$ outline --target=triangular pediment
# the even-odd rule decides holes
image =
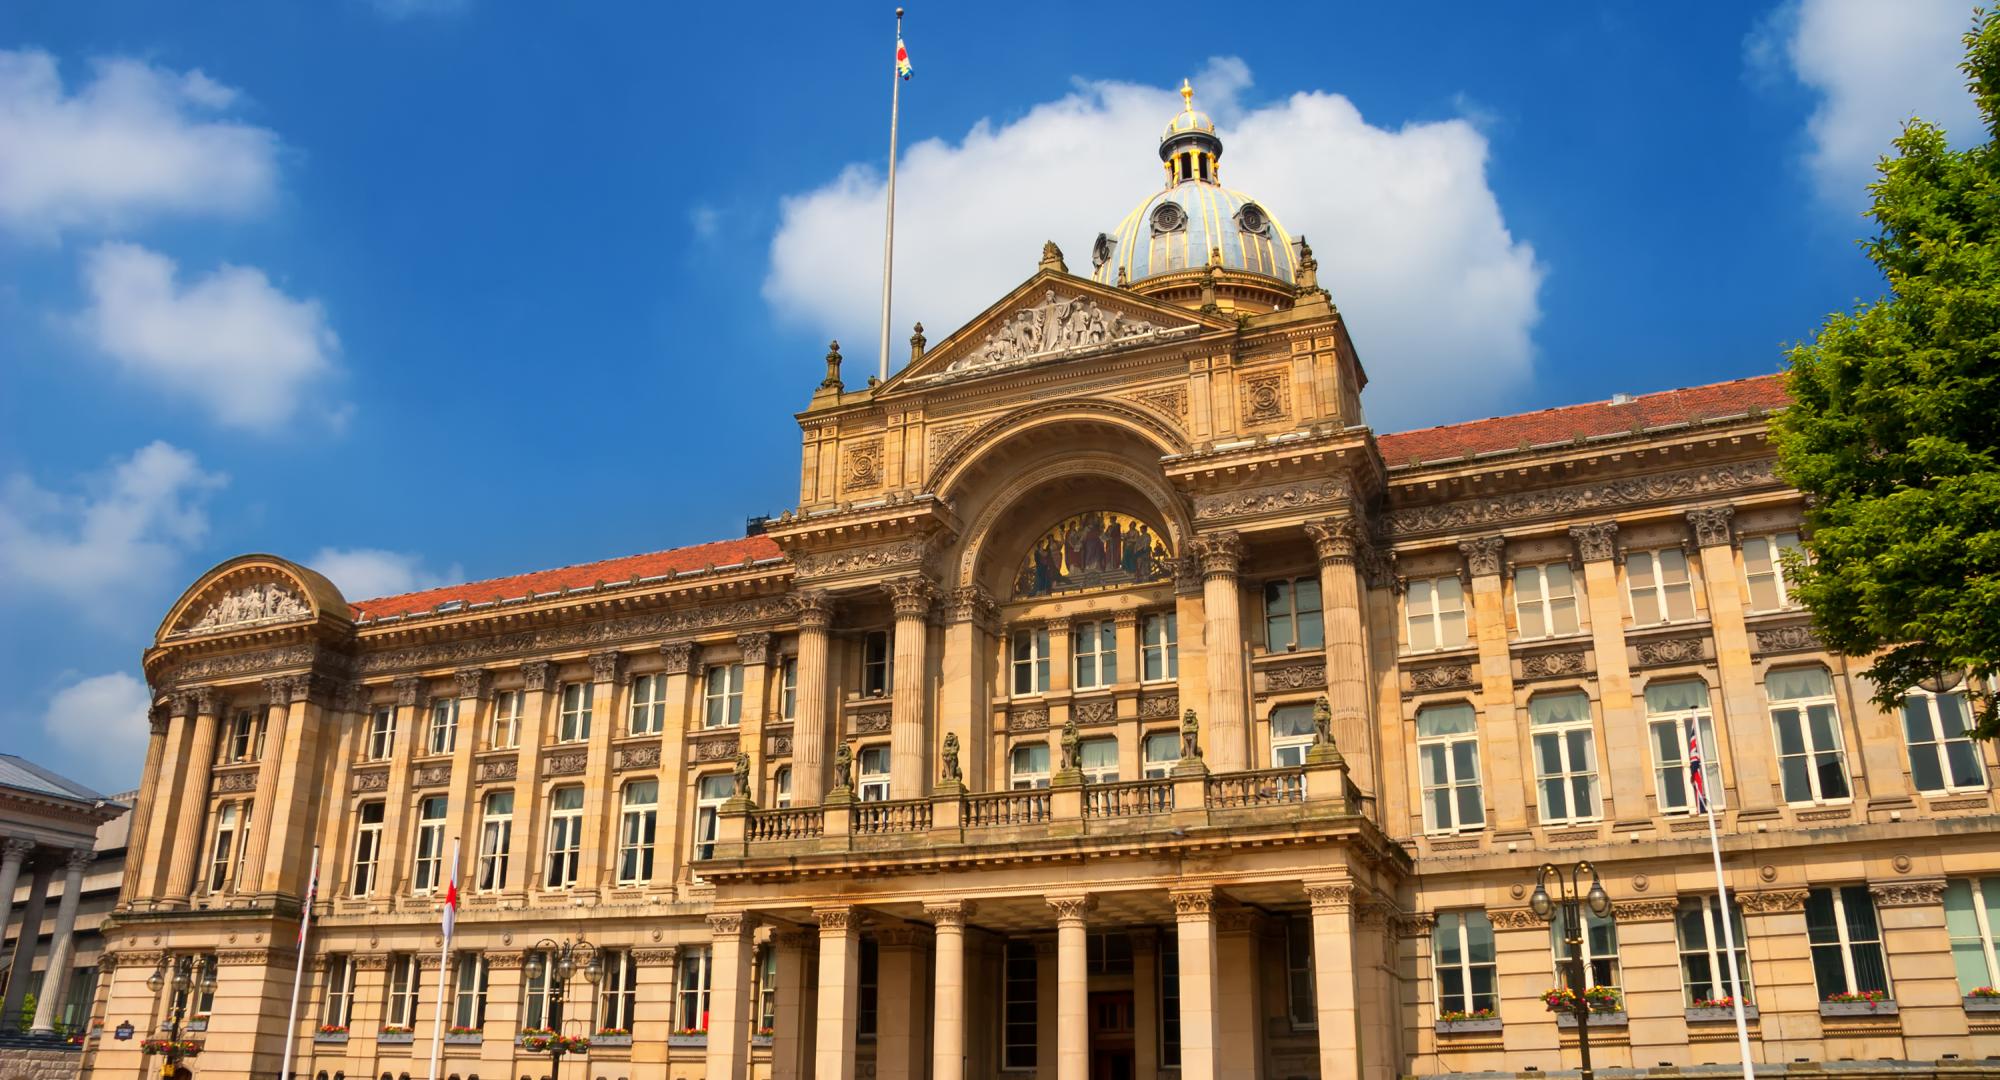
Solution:
[[[1169,342],[1235,326],[1228,315],[1204,314],[1051,269],[1036,274],[890,379],[883,389],[915,389]]]

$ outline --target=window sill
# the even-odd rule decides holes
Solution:
[[[1502,1031],[1502,1020],[1498,1017],[1455,1020],[1439,1020],[1434,1023],[1435,1034],[1442,1035],[1485,1033],[1493,1033]]]
[[[414,1032],[382,1032],[377,1035],[376,1041],[378,1046],[399,1045],[412,1045],[414,1041]]]
[[[589,1037],[591,1050],[602,1048],[630,1048],[633,1043],[632,1036],[628,1035],[617,1036],[605,1035],[594,1035]]]
[[[1628,1015],[1623,1009],[1615,1011],[1594,1011],[1590,1013],[1589,1026],[1593,1028],[1624,1027],[1629,1025]],[[1576,1028],[1577,1019],[1574,1013],[1566,1011],[1555,1014],[1559,1029],[1568,1030]]]
[[[754,1048],[768,1048],[772,1046],[774,1042],[774,1036],[770,1035],[753,1035],[751,1039],[751,1046]]]
[[[1823,1018],[1840,1017],[1848,1018],[1855,1017],[1898,1016],[1899,1008],[1896,1002],[1887,1000],[1879,1002],[1819,1002],[1819,1013]]]
[[[1690,1007],[1685,1009],[1685,1020],[1689,1023],[1733,1023],[1735,1016],[1734,1008],[1714,1007]],[[1754,1005],[1744,1005],[1744,1012],[1746,1023],[1755,1023],[1759,1017],[1759,1009]]]
[[[447,1033],[442,1038],[442,1043],[448,1045],[480,1045],[483,1041],[483,1034],[455,1034]]]
[[[667,1042],[668,1047],[697,1048],[706,1048],[708,1041],[706,1034],[694,1035],[680,1035],[669,1035]]]
[[[1966,996],[1962,999],[1964,1011],[1968,1013],[1991,1014],[2000,1014],[2000,998],[1980,996]]]
[[[332,1045],[339,1045],[347,1043],[349,1038],[348,1033],[315,1033],[314,1040],[315,1044]]]

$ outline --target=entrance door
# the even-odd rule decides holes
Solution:
[[[1091,1080],[1134,1080],[1134,1024],[1133,995],[1131,991],[1092,992],[1089,996]]]

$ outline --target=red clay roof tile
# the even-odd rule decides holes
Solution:
[[[376,618],[430,611],[443,602],[460,601],[469,604],[522,597],[531,591],[541,595],[603,582],[618,582],[716,566],[728,566],[778,557],[781,551],[768,536],[757,535],[492,579],[351,603],[356,618]]]

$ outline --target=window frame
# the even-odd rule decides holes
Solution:
[[[1103,735],[1080,739],[1078,746],[1078,765],[1085,782],[1091,784],[1109,784],[1119,782],[1120,763],[1119,740],[1115,735]],[[1110,765],[1093,768],[1086,762],[1086,748],[1095,749],[1106,745],[1110,747]]]
[[[653,880],[657,841],[660,782],[656,779],[631,779],[620,790],[620,812],[615,883],[621,885],[645,885]],[[634,802],[635,795],[648,788],[652,789],[650,802]]]
[[[436,756],[449,754],[454,750],[458,724],[459,698],[446,696],[431,700],[426,732],[426,747],[429,755]]]
[[[1831,996],[1822,980],[1821,949],[1836,948],[1840,960],[1845,992],[1857,993],[1879,988],[1889,1000],[1894,1000],[1894,989],[1879,914],[1867,884],[1851,884],[1813,887],[1807,892],[1807,938],[1815,979],[1816,993],[1822,1002]],[[1878,955],[1883,985],[1879,987],[1863,987],[1857,976],[1856,949],[1869,947],[1875,949]],[[1817,896],[1827,896],[1835,938],[1831,941],[1816,940],[1812,912]],[[1865,940],[1853,937],[1854,920],[1848,909],[1848,901],[1857,897],[1865,904],[1869,922],[1873,924],[1874,938]]]
[[[1571,636],[1582,632],[1582,609],[1575,571],[1566,561],[1514,566],[1512,580],[1517,639],[1534,640]],[[1552,570],[1560,569],[1565,579],[1563,592],[1557,594],[1550,579]],[[1558,621],[1565,609],[1570,626],[1566,629],[1560,628]],[[1533,580],[1532,595],[1523,585],[1530,574]],[[1531,616],[1537,629],[1530,633]]]
[[[414,895],[426,895],[444,887],[443,865],[445,832],[449,814],[449,796],[441,794],[419,797],[416,809],[416,826],[413,846],[411,890]],[[428,812],[434,808],[437,816],[429,816]]]
[[[1602,986],[1622,990],[1622,971],[1616,914],[1612,912],[1599,916],[1584,905],[1577,905],[1585,926],[1579,948],[1587,978],[1593,980],[1584,987],[1571,987],[1580,993],[1592,986]],[[1568,947],[1564,933],[1564,910],[1559,904],[1549,920],[1551,952],[1556,978],[1559,985],[1568,985]],[[1608,940],[1608,948],[1602,952],[1592,938],[1593,933],[1599,927],[1603,928]],[[1608,980],[1598,978],[1600,965],[1609,976]]]
[[[1044,740],[1029,740],[1016,743],[1009,748],[1008,760],[1009,770],[1009,790],[1040,790],[1050,787],[1050,759],[1048,743]],[[1023,751],[1029,751],[1030,757],[1037,748],[1041,755],[1040,769],[1022,770],[1018,759]]]
[[[1478,710],[1466,702],[1439,702],[1424,705],[1416,710],[1415,762],[1419,772],[1419,791],[1425,835],[1446,836],[1485,830],[1487,822],[1484,801],[1482,753],[1479,737]],[[1472,726],[1468,731],[1429,735],[1422,734],[1422,726],[1427,710],[1464,709],[1472,715]],[[1443,783],[1433,785],[1425,768],[1425,751],[1428,746],[1441,750],[1446,774]],[[1451,825],[1442,825],[1435,820],[1434,792],[1450,791]],[[1475,794],[1479,815],[1477,823],[1460,821],[1464,793],[1468,788]],[[1460,756],[1455,750],[1459,743],[1471,743],[1470,780],[1459,775]]]
[[[558,722],[555,740],[556,744],[571,744],[589,741],[593,721],[594,703],[594,683],[587,681],[563,683],[558,690]]]
[[[478,892],[497,892],[505,889],[510,861],[513,817],[516,793],[510,789],[488,792],[481,801],[481,834],[475,885]],[[504,811],[496,810],[495,802],[502,799],[507,800]]]
[[[1462,909],[1437,912],[1438,924],[1430,934],[1433,945],[1431,962],[1436,1008],[1439,1016],[1448,1011],[1474,1014],[1485,1008],[1497,1015],[1500,1001],[1497,970],[1497,946],[1490,917],[1484,909]],[[1472,921],[1475,917],[1482,926],[1486,960],[1477,959],[1475,926]],[[1453,991],[1446,987],[1446,975],[1454,972],[1459,976],[1460,989]],[[1479,990],[1479,972],[1485,968],[1487,990]],[[1447,946],[1456,949],[1457,961],[1448,960]],[[1448,1007],[1454,998],[1465,1007],[1459,1010]]]
[[[1775,754],[1779,770],[1780,794],[1788,806],[1809,806],[1852,803],[1853,799],[1853,776],[1847,757],[1842,719],[1831,672],[1822,666],[1811,665],[1804,669],[1796,667],[1766,671],[1764,686]],[[1827,681],[1826,693],[1776,699],[1770,695],[1771,676],[1810,669],[1817,669]],[[1832,734],[1834,745],[1830,750],[1819,747],[1813,736],[1811,709],[1822,705],[1831,711],[1831,719],[1826,729]],[[1793,755],[1785,752],[1780,715],[1784,712],[1794,712],[1804,750]],[[1832,796],[1824,795],[1821,759],[1830,756],[1837,760],[1844,793]],[[1788,759],[1804,759],[1809,798],[1795,798],[1786,771]]]
[[[233,800],[217,804],[209,849],[209,858],[205,884],[209,893],[223,893],[238,876],[234,871],[244,856],[243,849],[247,847],[249,802]]]
[[[493,699],[492,712],[488,727],[488,748],[494,750],[518,749],[524,703],[525,691],[520,689],[495,691]]]
[[[1902,724],[1913,789],[1923,794],[1942,795],[1987,791],[1990,785],[1980,741],[1972,737],[1970,707],[1961,691],[1955,689],[1936,694],[1914,688],[1904,699],[1901,708]],[[1977,783],[1963,784],[1956,782],[1956,765],[1950,758],[1954,748],[1969,752],[1972,768],[1978,775]],[[1925,787],[1920,779],[1918,766],[1919,746],[1928,748],[1941,782],[1939,786]],[[1961,733],[1955,737],[1945,735],[1941,703],[1946,699],[1956,700]],[[1919,742],[1912,738],[1912,706],[1919,703],[1923,705],[1923,719],[1927,722],[1929,739]]]
[[[1266,652],[1272,654],[1322,650],[1325,644],[1325,611],[1320,579],[1317,574],[1266,580],[1263,587],[1265,644]],[[1307,608],[1300,597],[1303,590],[1311,593],[1311,607]]]
[[[1746,612],[1761,613],[1796,609],[1799,605],[1791,595],[1791,583],[1787,578],[1783,564],[1784,552],[1801,549],[1801,537],[1793,530],[1741,538],[1739,546],[1742,552],[1746,598]],[[1775,602],[1772,606],[1760,606],[1758,598],[1759,578],[1768,578]],[[1752,545],[1769,550],[1760,557],[1769,569],[1752,569]]]
[[[1015,628],[1009,636],[1010,698],[1030,698],[1047,694],[1051,685],[1051,636],[1046,626]]]
[[[477,1029],[483,1028],[490,984],[490,970],[485,953],[467,950],[456,952],[453,958],[455,971],[451,983],[453,995],[452,1025]]]
[[[390,953],[387,959],[385,981],[384,1024],[414,1028],[417,1022],[422,978],[417,954],[408,952]]]
[[[1704,703],[1701,707],[1655,712],[1646,705],[1647,740],[1655,779],[1654,795],[1656,812],[1662,816],[1678,818],[1701,814],[1688,770],[1687,748],[1690,723],[1699,729],[1703,752],[1702,767],[1708,801],[1718,814],[1728,808],[1721,764],[1721,754],[1713,717],[1713,689],[1701,678],[1672,678],[1658,680],[1647,685],[1687,683],[1701,686]],[[1678,786],[1679,804],[1670,803],[1668,791],[1670,786]],[[1663,744],[1660,737],[1661,728],[1671,729],[1671,737]],[[1674,756],[1670,761],[1663,752],[1663,745],[1673,746]],[[1643,701],[1646,693],[1643,689],[1639,697]]]
[[[1948,878],[1942,900],[1946,911],[1946,930],[1954,965],[1954,975],[1963,998],[1981,987],[2000,986],[2000,948],[1996,948],[1994,923],[2000,911],[2000,876]],[[1980,978],[1970,986],[1961,967],[1962,945],[1971,943],[1984,970]],[[1965,915],[1972,920],[1972,934],[1954,933],[1954,892],[1962,892],[1969,908]],[[1986,896],[1990,892],[1996,895],[1990,907]]]
[[[863,802],[888,801],[891,796],[891,772],[892,766],[891,749],[888,743],[873,743],[857,747],[854,756],[855,782],[855,793],[858,800]],[[879,768],[873,766],[879,761]]]
[[[1112,688],[1118,681],[1118,662],[1115,619],[1106,618],[1099,620],[1086,620],[1073,623],[1070,639],[1072,656],[1072,688],[1076,690],[1098,690]]]
[[[705,861],[714,857],[714,850],[719,838],[719,810],[735,794],[733,773],[712,772],[697,776],[695,780],[695,818],[693,861]],[[728,793],[718,795],[707,792],[710,780],[719,780],[728,786]]]
[[[1707,998],[1711,1000],[1737,996],[1729,980],[1729,951],[1722,932],[1720,898],[1713,893],[1680,896],[1675,915],[1676,939],[1685,1007],[1693,1008],[1699,999],[1691,969],[1692,961],[1701,960],[1707,964],[1710,972],[1709,984],[1715,989]],[[1728,908],[1735,945],[1736,967],[1742,986],[1741,1002],[1747,1007],[1755,1004],[1755,992],[1748,952],[1746,927],[1740,905],[1732,897]],[[1692,946],[1687,938],[1688,918],[1695,910],[1699,910],[1705,941]]]
[[[391,760],[394,750],[396,727],[396,709],[392,706],[379,706],[371,711],[368,733],[364,741],[364,761],[379,762]]]
[[[1033,942],[1010,937],[1003,943],[999,973],[1001,982],[999,1055],[1001,1071],[1009,1072],[1032,1071],[1038,1069],[1039,1019],[1039,962]]]
[[[657,735],[663,733],[666,701],[666,687],[668,676],[663,673],[636,674],[631,681],[627,721],[627,735],[632,736]]]
[[[583,785],[563,785],[551,789],[549,793],[549,823],[547,856],[544,862],[545,873],[543,887],[548,890],[563,890],[571,888],[577,883],[580,868],[585,792]],[[576,793],[577,801],[574,807],[561,806],[558,801],[570,793]]]
[[[795,720],[797,711],[797,685],[798,663],[796,656],[788,655],[780,659],[779,719],[788,722]]]
[[[1533,694],[1528,701],[1530,754],[1534,770],[1538,821],[1544,826],[1594,823],[1602,820],[1603,800],[1598,781],[1601,765],[1595,742],[1595,711],[1587,693],[1580,690],[1560,690]],[[1536,703],[1549,701],[1556,698],[1576,698],[1582,701],[1581,717],[1539,724],[1535,719]],[[1545,738],[1552,738],[1560,767],[1557,773],[1547,772],[1543,747]],[[1567,813],[1551,815],[1549,794],[1552,783],[1561,792]],[[1576,805],[1579,783],[1590,805],[1587,813],[1579,813]],[[1572,759],[1578,749],[1576,734],[1583,736],[1581,749],[1588,759],[1580,764]]]
[[[744,665],[739,661],[734,663],[709,665],[704,669],[703,682],[704,693],[703,726],[705,730],[741,727],[744,687]]]
[[[1313,952],[1314,943],[1310,915],[1293,915],[1284,921],[1284,936],[1287,1016],[1293,1031],[1317,1030],[1317,991]]]
[[[320,1019],[322,1026],[348,1027],[351,1021],[355,983],[355,963],[348,953],[334,953],[327,956],[325,973],[321,988]]]
[[[359,803],[355,809],[357,821],[355,845],[349,867],[349,895],[357,898],[371,895],[379,877],[386,818],[386,804],[384,800],[377,799]],[[368,818],[372,810],[376,819],[371,822]]]
[[[879,629],[862,632],[862,646],[861,697],[886,697],[891,689],[893,674],[893,653],[889,631]]]
[[[1158,683],[1178,680],[1178,650],[1177,611],[1145,613],[1140,622],[1141,659],[1140,674],[1142,683]]]
[[[1446,652],[1465,648],[1470,642],[1470,617],[1466,605],[1465,584],[1457,574],[1447,574],[1413,579],[1407,582],[1403,591],[1403,618],[1407,651],[1411,654]],[[1456,606],[1446,606],[1445,600],[1453,600]]]
[[[677,967],[673,1019],[675,1032],[694,1031],[707,1032],[712,988],[713,960],[710,945],[683,945]]]
[[[1181,759],[1181,734],[1176,730],[1159,730],[1142,733],[1141,742],[1142,776],[1147,779],[1170,778]],[[1173,752],[1173,758],[1155,758],[1150,751],[1156,745],[1169,745]]]
[[[1316,729],[1312,717],[1314,705],[1302,702],[1283,702],[1272,706],[1265,722],[1270,748],[1270,768],[1289,768],[1303,766],[1314,742]],[[1304,730],[1280,735],[1277,724],[1281,713],[1289,720],[1303,715],[1305,721]],[[1285,760],[1294,756],[1297,760]]]
[[[590,1034],[609,1029],[633,1031],[637,1000],[637,963],[631,949],[610,948],[603,951],[602,973],[599,981],[598,1008]]]
[[[1681,547],[1669,546],[1625,553],[1622,562],[1630,618],[1634,627],[1645,627],[1671,625],[1693,621],[1699,618],[1700,610],[1696,602],[1694,584],[1695,575],[1694,562]],[[1679,562],[1679,580],[1669,580],[1664,556],[1670,554]],[[1643,591],[1658,617],[1650,619],[1640,617],[1640,599]],[[1639,561],[1643,559],[1648,583],[1642,587],[1636,570]],[[1675,597],[1685,599],[1686,615],[1675,615]]]

